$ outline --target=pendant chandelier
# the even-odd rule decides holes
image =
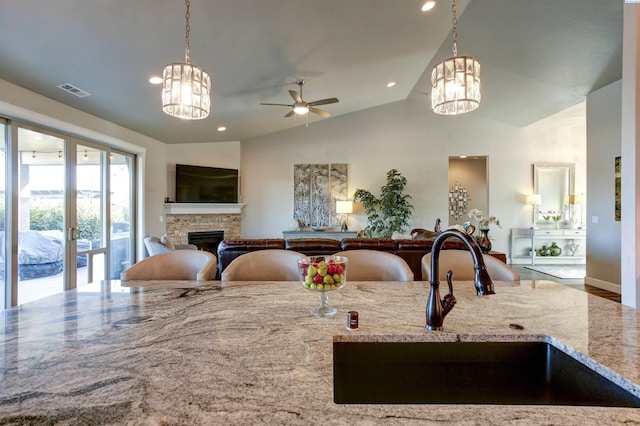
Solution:
[[[432,88],[431,95],[433,111],[438,114],[449,115],[457,115],[472,111],[479,107],[481,98],[480,83],[480,64],[475,58],[467,56],[457,56],[457,33],[456,0],[453,0],[452,10],[453,14],[453,57],[447,59],[434,67],[431,78]]]
[[[179,118],[193,120],[206,118],[209,114],[210,108],[210,98],[211,80],[209,75],[203,68],[190,64],[190,56],[189,33],[190,1],[186,0],[186,11],[185,16],[186,24],[185,63],[173,63],[166,66],[163,72],[162,109],[168,115]]]

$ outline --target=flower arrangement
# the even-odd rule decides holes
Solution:
[[[468,214],[469,217],[476,220],[481,230],[485,229],[489,229],[490,224],[495,223],[500,229],[501,227],[500,220],[494,216],[487,216],[486,218],[481,210],[473,208]]]
[[[549,210],[545,212],[541,211],[539,211],[545,221],[553,220],[555,224],[555,227],[558,228],[559,226],[559,221],[562,219],[563,215],[563,211],[561,210],[559,211]]]

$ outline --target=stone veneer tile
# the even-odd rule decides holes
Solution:
[[[220,230],[224,231],[224,239],[236,239],[241,237],[241,214],[166,214],[166,228],[167,236],[173,240],[177,244],[188,244],[188,232],[212,231],[216,231]]]

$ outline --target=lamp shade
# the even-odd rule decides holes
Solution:
[[[353,202],[351,201],[336,201],[336,213],[341,214],[351,214],[353,211]]]
[[[567,204],[572,205],[579,205],[584,204],[584,195],[579,195],[571,194],[567,196]]]
[[[541,195],[539,194],[531,194],[526,196],[526,204],[529,205],[538,205],[542,204]]]

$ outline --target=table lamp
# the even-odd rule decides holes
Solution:
[[[536,222],[537,210],[538,206],[542,204],[541,195],[539,194],[531,194],[526,196],[526,204],[528,205],[532,205],[532,227],[534,230],[537,226],[536,227]]]
[[[342,222],[341,231],[345,232],[348,230],[347,223],[347,215],[353,213],[353,201],[343,200],[345,201],[336,201],[336,213],[341,214],[342,216]]]
[[[567,203],[570,207],[570,211],[571,217],[570,219],[571,223],[575,225],[579,228],[583,228],[584,224],[583,223],[583,213],[585,198],[583,194],[571,194],[567,196]],[[580,220],[578,223],[575,213],[575,208],[576,204],[580,206]]]

